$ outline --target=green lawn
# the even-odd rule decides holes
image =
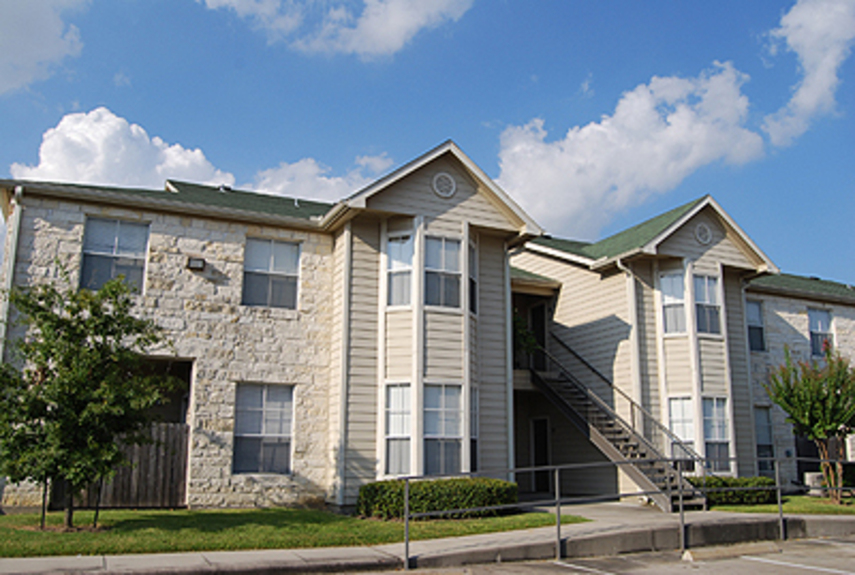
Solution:
[[[174,510],[102,510],[98,523],[105,528],[97,532],[83,530],[73,532],[39,531],[39,514],[27,514],[0,516],[0,557],[17,557],[59,555],[86,555],[258,549],[373,545],[403,541],[403,523],[394,521],[364,520],[323,511],[285,509],[212,510],[200,511]],[[554,517],[547,513],[529,513],[516,515],[475,519],[413,521],[410,525],[411,539],[418,540],[522,529],[554,525]],[[75,526],[91,526],[93,512],[79,511],[75,513]],[[62,522],[62,513],[49,513],[48,527],[59,527]],[[562,523],[577,523],[588,520],[575,516],[562,516]]]
[[[851,497],[844,497],[842,505],[833,505],[828,499],[805,496],[784,496],[783,501],[783,514],[814,514],[837,515],[855,515],[855,500]],[[760,505],[724,505],[712,507],[714,510],[721,511],[753,513],[778,513],[777,503]]]

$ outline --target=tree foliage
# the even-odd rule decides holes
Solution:
[[[843,484],[843,452],[844,440],[855,424],[855,371],[850,367],[849,361],[826,344],[824,362],[793,362],[789,350],[785,350],[785,363],[772,372],[766,389],[772,401],[781,407],[787,414],[787,421],[793,424],[795,433],[806,436],[816,444],[822,461],[821,467],[829,495],[834,502],[840,503]]]
[[[14,482],[28,479],[36,481],[64,480],[69,487],[66,499],[66,527],[73,527],[73,496],[97,479],[112,476],[118,466],[127,463],[122,444],[137,444],[148,441],[149,409],[165,400],[173,382],[161,376],[147,375],[142,355],[153,347],[166,343],[160,328],[152,321],[134,316],[130,290],[119,278],[108,282],[96,292],[47,284],[12,291],[8,296],[28,328],[26,337],[14,343],[20,369],[4,363],[0,369],[0,469]]]

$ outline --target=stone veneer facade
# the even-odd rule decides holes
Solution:
[[[749,291],[745,299],[762,302],[766,348],[766,352],[751,351],[751,375],[754,406],[771,406],[774,448],[776,457],[785,457],[789,454],[796,455],[795,441],[791,424],[786,422],[786,415],[782,409],[772,404],[763,386],[772,370],[785,363],[785,349],[790,349],[792,360],[811,360],[809,332],[808,308],[830,310],[832,320],[831,327],[836,349],[855,363],[855,306],[810,299]],[[796,461],[781,462],[782,483],[803,482],[803,478],[797,477]],[[854,454],[850,451],[846,458],[851,460]]]
[[[149,246],[143,293],[138,298],[139,310],[162,326],[175,347],[153,350],[153,356],[174,356],[194,362],[187,419],[190,429],[187,505],[194,507],[238,507],[294,504],[309,498],[324,498],[330,490],[333,469],[328,438],[330,340],[332,328],[332,236],[325,233],[239,223],[25,196],[14,282],[22,286],[60,279],[60,264],[68,271],[69,281],[77,286],[86,216],[149,222]],[[232,474],[232,460],[236,386],[239,382],[294,385],[291,475],[259,474]],[[244,244],[247,237],[299,242],[301,250],[297,310],[241,306]],[[5,485],[3,505],[40,505],[40,489],[32,485]],[[203,257],[207,264],[203,272],[192,272],[185,267],[188,256]],[[11,339],[23,335],[19,327],[9,333]]]

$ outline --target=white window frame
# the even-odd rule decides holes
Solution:
[[[731,471],[730,450],[728,407],[728,397],[703,397],[702,402],[704,449],[707,468],[713,471],[726,472]],[[713,459],[710,448],[716,446],[724,446],[727,460]],[[709,405],[712,409],[708,410]]]
[[[765,328],[763,310],[763,303],[758,300],[746,300],[746,321],[749,350],[753,352],[763,352],[767,351],[765,335]],[[754,333],[759,333],[759,339],[760,347],[756,349],[753,345],[751,334]],[[757,317],[752,317],[751,308],[755,308],[757,313]]]
[[[685,292],[685,274],[681,271],[679,272],[668,272],[660,274],[660,287],[662,314],[662,330],[665,335],[686,333]],[[675,310],[670,316],[677,323],[673,326],[669,321],[669,310]],[[679,294],[671,288],[679,287]]]
[[[754,413],[755,429],[757,464],[757,469],[758,475],[770,477],[774,477],[774,462],[766,458],[775,458],[774,433],[772,419],[772,408],[769,406],[754,406]],[[768,434],[768,442],[761,441],[763,435]],[[761,412],[766,415],[760,416]]]
[[[386,243],[386,257],[387,261],[386,270],[386,283],[387,291],[386,304],[388,308],[406,308],[411,305],[412,295],[413,273],[413,260],[415,253],[415,233],[412,231],[402,231],[387,234]],[[405,276],[408,278],[407,285],[405,292],[405,301],[397,301],[393,302],[393,297],[395,292],[392,288],[392,281],[395,276]],[[392,251],[391,247],[393,243],[399,243],[409,246],[409,262],[402,262],[392,257]]]
[[[80,275],[79,281],[80,287],[96,291],[108,281],[121,275],[125,275],[126,284],[137,292],[135,293],[142,294],[145,282],[147,257],[150,235],[150,225],[146,222],[139,222],[127,221],[111,218],[87,217],[85,222]],[[97,285],[86,285],[87,258],[109,258],[111,263],[110,277],[104,282]],[[114,225],[113,245],[109,250],[96,247],[89,244],[92,222],[101,222],[105,224]],[[121,248],[121,237],[123,228],[145,228],[145,244],[141,251],[126,251]],[[122,266],[123,260],[128,262],[123,267],[139,269],[139,284],[129,281],[127,275],[116,270],[117,266]]]
[[[275,240],[276,239],[247,237],[244,254],[243,281],[241,299],[241,305],[253,307],[265,307],[282,309],[297,310],[299,305],[300,289],[300,272],[302,256],[302,250],[299,242]],[[246,254],[251,242],[259,244],[270,244],[270,254],[267,269],[255,268],[248,268]],[[267,277],[266,303],[247,302],[247,274]],[[273,283],[277,278],[285,279],[294,281],[294,287],[293,306],[290,301],[285,305],[274,305],[272,301]],[[275,249],[277,245],[296,249],[296,269],[292,271],[279,271],[274,269],[276,265],[275,258]]]
[[[698,334],[722,336],[722,316],[721,295],[719,291],[720,281],[719,276],[696,274],[693,277],[693,288],[695,304],[696,328]],[[714,318],[709,317],[714,313]]]
[[[291,475],[293,468],[293,430],[294,420],[295,386],[280,384],[263,384],[247,382],[237,384],[235,391],[235,418],[232,472],[237,475],[250,474],[264,474]],[[241,440],[260,440],[259,470],[238,469],[238,453]],[[287,465],[285,470],[272,470],[264,468],[264,452],[265,440],[279,444],[286,443],[287,457]],[[242,389],[247,389],[251,387],[262,388],[262,403],[260,408],[241,406],[240,394]],[[290,390],[289,401],[285,409],[276,409],[270,406],[269,393],[272,388]],[[260,418],[260,430],[256,432],[241,431],[241,420],[247,417],[249,413],[258,413]],[[277,411],[279,415],[279,431],[273,431],[268,428],[268,423],[274,422],[272,417]],[[287,420],[287,426],[282,426],[285,417]],[[283,432],[282,427],[288,427]]]
[[[463,303],[462,261],[463,253],[463,243],[460,238],[431,235],[426,235],[424,241],[424,303],[425,307],[458,310],[462,309]],[[438,267],[428,267],[428,247],[433,242],[441,242],[440,256],[441,260]],[[433,303],[429,302],[430,295],[429,290],[430,283],[428,279],[431,274],[438,276],[440,280],[440,290],[439,303]],[[457,300],[455,305],[450,305],[446,300],[447,290],[445,289],[446,281],[451,278],[455,278],[457,282]],[[449,268],[446,258],[447,251],[446,245],[454,242],[457,246],[457,264],[456,269]]]
[[[479,308],[479,268],[478,261],[479,257],[477,241],[470,237],[467,254],[468,259],[468,280],[466,288],[469,294],[469,313],[477,317]]]
[[[809,339],[812,357],[823,357],[822,343],[827,340],[830,345],[834,346],[834,337],[832,331],[832,326],[833,318],[830,310],[819,308],[808,308],[809,334]],[[826,320],[827,326],[821,326],[822,320]],[[824,317],[816,317],[820,315]],[[827,329],[822,330],[823,327]]]
[[[679,459],[686,459],[684,450],[680,446],[685,446],[694,451],[695,434],[694,429],[694,405],[691,397],[687,396],[680,396],[678,397],[670,397],[668,401],[669,429],[680,441],[678,446],[672,445],[672,457]]]
[[[412,386],[408,383],[387,383],[385,387],[384,400],[384,476],[396,476],[412,474],[411,449],[412,440],[411,435],[412,426],[411,401]],[[405,448],[400,452],[405,454],[406,462],[397,468],[392,469],[391,442],[404,442]],[[404,390],[400,405],[392,405],[392,392],[396,389]],[[397,425],[393,424],[393,417],[402,419]]]
[[[464,423],[463,404],[463,395],[464,388],[461,384],[439,383],[424,383],[423,415],[424,419],[423,430],[423,451],[424,475],[444,475],[461,473],[463,465],[463,441],[464,437],[463,428]],[[428,462],[428,442],[436,441],[440,447],[439,469],[429,469]],[[456,445],[458,464],[456,469],[446,469],[446,448]],[[436,407],[427,407],[428,388],[440,388],[440,405]],[[447,396],[446,391],[453,388],[457,389],[458,404],[456,408],[447,406]],[[429,412],[437,413],[439,428],[436,432],[429,431],[427,421]],[[453,433],[456,426],[457,433]]]

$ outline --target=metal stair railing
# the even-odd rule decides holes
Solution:
[[[677,436],[655,416],[639,404],[624,391],[613,384],[610,380],[554,333],[550,331],[550,335],[564,349],[590,370],[624,401],[629,405],[630,422],[626,422],[623,418],[618,415],[617,410],[610,406],[576,377],[553,355],[541,348],[541,350],[564,375],[572,380],[573,384],[588,395],[599,406],[605,406],[606,410],[618,418],[629,427],[632,435],[641,437],[654,451],[659,456],[665,458],[665,454],[670,443],[672,458],[684,460],[683,470],[692,470],[687,463],[704,472],[704,458]],[[645,423],[651,426],[652,435],[659,435],[661,444],[656,447],[643,431]],[[641,425],[639,430],[639,420]]]

